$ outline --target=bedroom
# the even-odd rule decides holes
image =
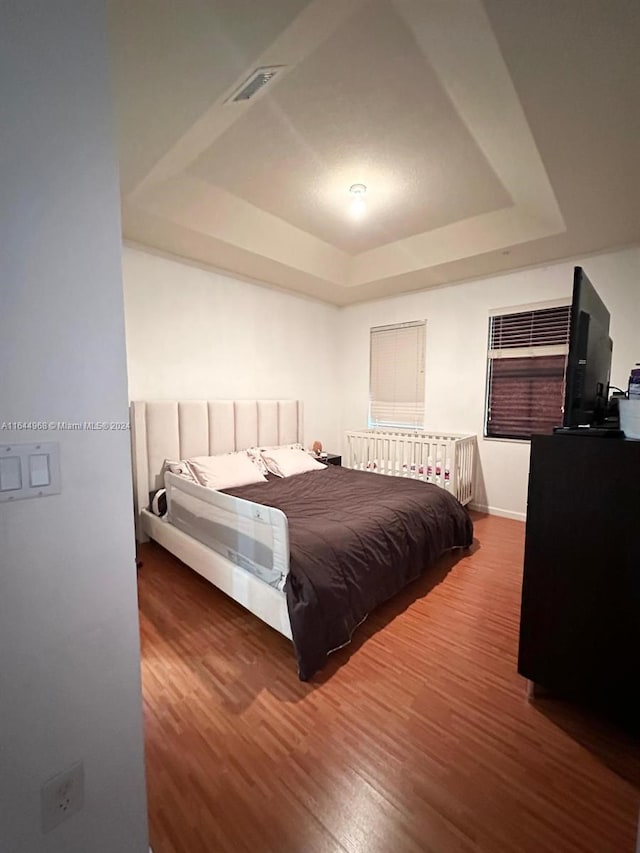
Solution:
[[[572,264],[582,263],[612,312],[615,384],[625,384],[629,366],[637,360],[638,296],[638,191],[634,149],[637,127],[632,74],[619,86],[620,75],[632,61],[633,23],[621,27],[609,4],[605,21],[591,2],[581,24],[593,39],[574,46],[572,56],[584,72],[591,68],[585,54],[594,49],[604,77],[575,74],[571,94],[546,90],[526,111],[543,158],[560,157],[552,183],[564,215],[572,210],[570,236],[584,241],[563,248],[565,236],[541,238],[549,254],[532,259],[527,242],[479,253],[479,268],[452,261],[451,286],[428,289],[410,281],[404,293],[345,306],[291,293],[292,273],[277,259],[250,275],[246,255],[235,249],[225,262],[183,261],[140,246],[143,241],[130,230],[123,258],[124,310],[120,284],[117,202],[105,85],[104,31],[97,4],[90,4],[82,21],[40,10],[29,19],[10,15],[2,78],[7,90],[13,153],[3,183],[14,214],[3,253],[9,272],[3,285],[3,343],[15,368],[3,376],[3,419],[89,420],[126,418],[126,398],[288,398],[305,400],[305,443],[321,438],[326,449],[340,451],[344,429],[366,425],[370,327],[416,319],[427,320],[425,404],[429,426],[478,434],[480,471],[477,507],[507,518],[495,541],[517,539],[526,508],[528,444],[482,439],[489,310],[569,297]],[[132,524],[125,447],[106,436],[61,434],[64,491],[60,497],[3,508],[3,565],[16,570],[4,575],[2,629],[10,705],[4,704],[18,784],[3,789],[2,805],[8,804],[7,836],[19,850],[40,850],[38,799],[41,782],[83,757],[91,769],[84,811],[47,838],[51,850],[145,850],[145,829],[135,631],[131,627],[135,579],[127,572]],[[534,49],[516,20],[526,13],[521,3],[486,3],[522,100],[532,84],[526,76]],[[578,751],[601,785],[611,781],[624,804],[612,810],[622,838],[630,839],[630,801],[637,807],[637,788],[610,773],[596,754],[563,739],[561,747]],[[588,130],[593,143],[588,155],[576,144],[552,151],[563,114],[576,135]],[[549,53],[570,42],[578,22],[557,16]],[[148,134],[136,136],[139,153],[159,160],[147,137],[159,130],[147,111]],[[77,182],[78,162],[94,163],[96,183]],[[363,790],[347,786],[344,799],[362,797],[362,819],[370,802]],[[80,25],[96,59],[76,48]],[[229,257],[243,255],[234,277],[210,268],[233,268]],[[352,806],[342,830],[358,824]],[[556,4],[543,4],[540,28]],[[71,109],[74,98],[86,111],[83,120]],[[619,2],[615,12],[624,18],[631,5]],[[506,48],[519,42],[517,62]],[[100,489],[85,473],[99,473]],[[126,324],[127,365],[124,354],[123,317]],[[234,624],[239,617],[222,605]],[[27,210],[20,200],[37,199]],[[299,275],[309,283],[314,272]]]

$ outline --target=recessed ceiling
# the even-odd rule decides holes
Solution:
[[[189,174],[209,182],[353,255],[397,240],[510,205],[511,199],[451,102],[406,24],[386,0],[374,0],[360,9],[299,65],[271,94],[242,115],[186,170]],[[366,217],[356,219],[350,216],[349,185],[367,179]],[[348,98],[339,94],[348,85]]]
[[[119,131],[124,238],[273,285],[303,292],[336,304],[346,304],[640,241],[640,177],[636,161],[640,94],[639,17],[625,0],[568,0],[446,0],[241,0],[169,0],[160,6],[150,0],[115,0],[111,5],[113,63]],[[228,97],[260,66],[285,65],[273,81],[247,102],[227,103]],[[351,217],[349,187],[356,182],[367,185],[365,216]]]

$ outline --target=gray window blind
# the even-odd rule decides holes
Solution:
[[[492,316],[489,323],[489,336],[487,398],[485,434],[492,437],[529,439],[532,434],[550,433],[554,427],[561,424],[569,330],[570,305],[561,305],[537,309],[533,307],[523,310]]]
[[[413,322],[372,328],[370,335],[370,392],[369,427],[399,427],[420,428],[424,427],[426,321]]]

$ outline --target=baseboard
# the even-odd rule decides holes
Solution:
[[[469,509],[488,514],[507,518],[523,522],[526,522],[526,513],[522,512],[517,512],[500,508],[480,504],[473,502],[468,505]]]

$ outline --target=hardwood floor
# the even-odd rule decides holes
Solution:
[[[640,797],[640,754],[637,742],[582,710],[550,699],[528,702],[525,681],[516,674],[516,660],[524,527],[519,521],[476,515],[476,545],[471,554],[442,563],[400,597],[381,608],[358,629],[352,645],[334,654],[325,670],[310,684],[298,681],[291,644],[153,543],[142,548],[139,581],[150,829],[154,853],[464,853],[545,853],[633,853]]]

